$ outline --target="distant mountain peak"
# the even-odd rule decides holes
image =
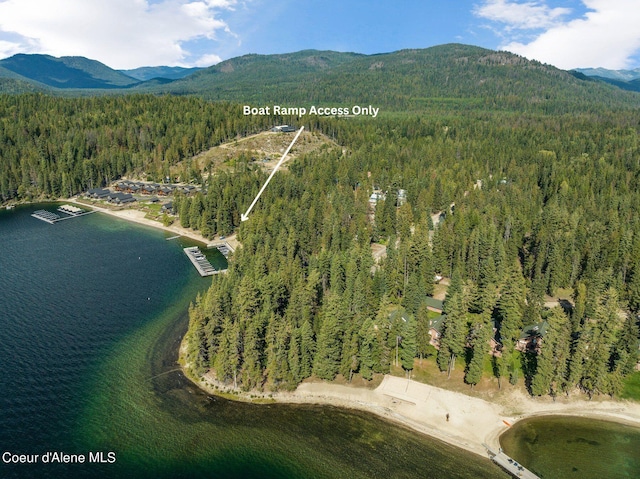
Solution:
[[[98,61],[79,56],[57,57],[41,54],[18,54],[0,61],[0,67],[26,78],[51,87],[64,89],[75,88],[110,89],[128,87],[138,83],[138,80],[116,71]]]

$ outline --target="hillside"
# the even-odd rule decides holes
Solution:
[[[631,81],[636,79],[640,79],[640,67],[632,70],[613,70],[602,68],[579,68],[574,70],[576,71],[590,77],[595,77],[626,81]]]
[[[159,78],[173,80],[183,78],[201,70],[201,68],[188,68],[178,67],[159,66],[155,67],[140,67],[135,69],[125,70],[118,70],[122,73],[132,78],[142,81],[152,80]]]
[[[266,131],[215,146],[199,154],[192,159],[192,167],[201,171],[218,170],[231,170],[238,160],[244,160],[256,165],[268,172],[272,171],[284,152],[291,142],[296,133],[286,133]],[[287,160],[282,166],[281,170],[286,170],[289,163],[303,155],[337,145],[325,135],[319,132],[304,131],[288,155]],[[184,165],[178,164],[172,171],[172,175],[179,171]]]
[[[640,95],[597,81],[578,73],[565,71],[506,52],[498,52],[468,45],[449,44],[423,49],[415,49],[372,55],[311,50],[275,55],[248,55],[231,59],[176,80],[164,77],[141,81],[111,69],[98,62],[78,57],[55,58],[43,55],[19,55],[0,61],[0,68],[26,83],[8,82],[0,91],[19,92],[22,87],[27,91],[50,88],[53,93],[69,95],[94,95],[135,91],[139,93],[195,95],[207,100],[239,102],[256,106],[275,104],[304,107],[312,105],[334,106],[373,105],[385,112],[498,111],[510,111],[554,114],[598,111],[604,108],[637,108],[640,104]],[[131,73],[141,78],[171,72],[154,66],[151,70],[140,69]],[[0,77],[11,77],[1,71]]]
[[[624,107],[640,105],[640,96],[626,93],[602,84],[581,80],[562,70],[505,52],[498,52],[468,45],[449,44],[425,49],[406,50],[375,55],[337,54],[333,52],[305,51],[287,55],[250,55],[227,61],[155,90],[169,93],[196,94],[212,100],[227,100],[268,104],[272,102],[310,104],[316,103],[347,104],[376,104],[391,110],[423,110],[427,108],[475,108],[531,110],[549,112],[571,108],[585,110],[597,105]]]
[[[65,89],[77,88],[82,89],[101,89],[122,88],[137,84],[138,80],[116,71],[97,61],[81,57],[64,57],[58,58],[47,55],[36,55],[18,54],[0,61],[0,67],[19,75],[27,81],[34,81],[54,88]]]

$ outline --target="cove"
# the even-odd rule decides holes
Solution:
[[[546,416],[526,419],[515,424],[500,437],[500,443],[506,453],[543,478],[578,478],[582,479],[601,478],[637,478],[640,473],[640,429],[634,427],[608,421],[566,416]]]

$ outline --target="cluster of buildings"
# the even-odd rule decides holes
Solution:
[[[369,202],[371,207],[375,209],[378,201],[382,201],[386,200],[387,193],[386,193],[379,189],[374,189],[372,193],[369,198]],[[398,207],[404,205],[407,200],[407,194],[406,190],[402,189],[398,189],[396,197],[397,203],[396,203]]]
[[[199,188],[193,185],[164,184],[135,181],[128,181],[124,180],[114,184],[114,189],[119,192],[134,194],[166,196],[172,195],[179,192],[185,195],[191,195],[201,190]]]
[[[133,194],[150,196],[149,200],[155,202],[159,201],[157,197],[168,196],[178,193],[188,196],[192,195],[201,190],[200,188],[193,185],[163,184],[147,182],[133,181],[128,181],[124,180],[117,183],[113,186],[113,190],[106,188],[99,188],[89,189],[85,194],[85,198],[103,200],[110,203],[120,205],[135,202],[136,198]],[[163,211],[172,211],[172,203],[163,206]]]
[[[130,193],[112,192],[111,190],[102,188],[97,188],[95,189],[90,189],[85,193],[85,197],[92,199],[104,200],[114,204],[125,204],[137,201]]]

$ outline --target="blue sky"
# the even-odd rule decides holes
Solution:
[[[503,49],[566,69],[579,67],[640,68],[640,0],[399,0],[393,2],[383,0],[40,0],[0,0],[0,59],[18,53],[44,53],[56,56],[79,55],[99,60],[115,69],[151,65],[207,66],[229,58],[249,53],[282,53],[308,49],[321,49],[367,53],[389,52],[404,48],[423,48],[444,43],[459,42],[495,49]]]

